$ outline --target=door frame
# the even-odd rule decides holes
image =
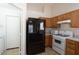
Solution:
[[[20,11],[21,23],[21,35],[20,33],[21,37],[21,42],[20,45],[21,43],[20,51],[21,56],[22,55],[26,55],[26,26],[27,14],[26,15],[27,11],[27,4],[25,3],[18,4],[12,3],[8,3],[11,5],[14,7],[15,7]]]

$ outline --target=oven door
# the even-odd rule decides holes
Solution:
[[[53,41],[53,45],[59,48],[60,49],[64,50],[65,46],[64,41],[64,39],[58,38],[54,38]]]
[[[61,41],[56,39],[55,38],[55,43],[59,45],[61,44]]]

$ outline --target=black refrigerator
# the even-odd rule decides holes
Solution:
[[[28,19],[26,23],[26,54],[29,55],[33,55],[38,54],[45,51],[45,21],[43,19],[29,18]]]

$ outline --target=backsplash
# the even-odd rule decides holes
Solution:
[[[45,31],[46,34],[51,34],[51,32],[52,28],[46,28]]]
[[[68,23],[66,24],[61,24],[59,30],[68,31],[72,31],[74,33],[74,37],[77,38],[79,38],[79,28],[71,28],[70,24]]]
[[[72,28],[71,29],[70,24],[61,24],[61,27],[56,29],[57,28],[46,28],[45,32],[47,33],[45,34],[51,34],[51,31],[58,30],[67,31],[71,31],[75,34],[73,35],[75,38],[79,38],[79,28]]]
[[[79,38],[79,28],[71,28],[72,32],[74,33],[74,37]]]

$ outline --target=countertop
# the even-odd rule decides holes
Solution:
[[[51,34],[44,34],[47,35],[53,35]]]
[[[72,37],[70,38],[66,38],[71,40],[78,41],[79,43],[79,38]]]
[[[68,37],[70,38],[66,38],[71,40],[78,41],[79,43],[79,38],[73,37]],[[48,33],[47,33],[44,35],[53,35]]]
[[[65,39],[75,40],[73,41],[78,41],[79,43],[79,38],[73,37],[69,37]]]

